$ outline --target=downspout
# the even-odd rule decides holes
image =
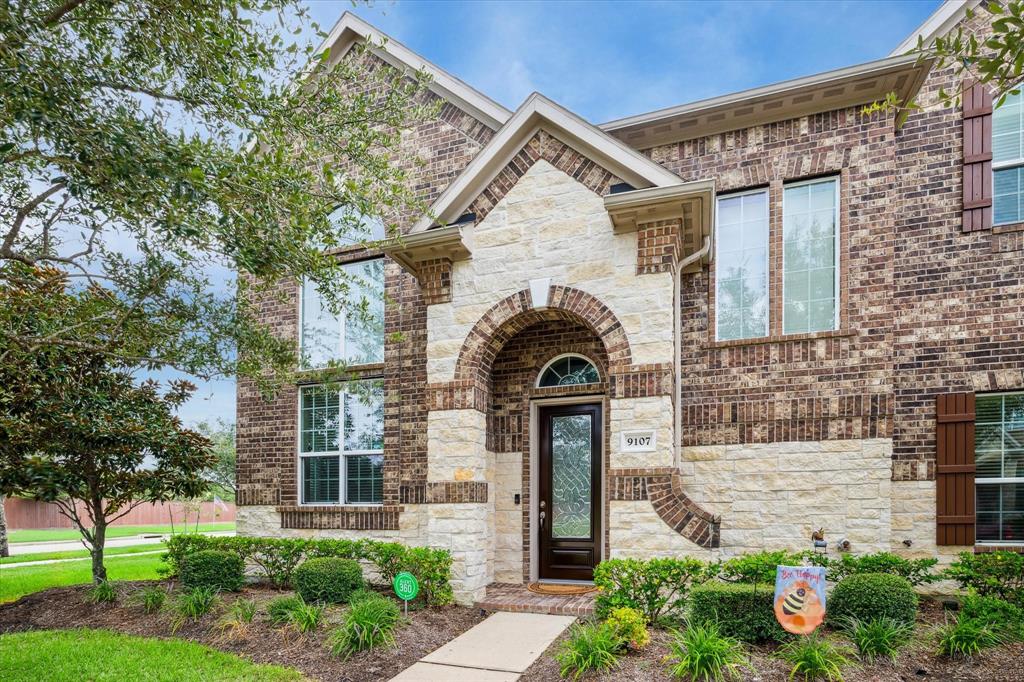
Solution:
[[[674,396],[674,467],[678,469],[680,465],[681,453],[681,396],[682,392],[681,381],[681,278],[683,269],[711,253],[712,237],[709,233],[704,239],[702,247],[679,262],[675,268],[674,287],[674,363],[675,367]]]

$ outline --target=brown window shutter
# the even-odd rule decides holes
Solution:
[[[974,393],[952,393],[937,396],[936,467],[937,501],[937,545],[973,545],[975,540],[975,397]]]
[[[963,127],[963,211],[962,230],[966,232],[989,229],[992,225],[993,178],[992,173],[992,100],[986,85],[979,83],[965,82],[962,99]]]

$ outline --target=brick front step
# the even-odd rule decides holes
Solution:
[[[484,611],[498,611],[578,616],[588,616],[594,612],[594,592],[583,595],[543,595],[530,592],[524,584],[494,583],[488,586],[484,599],[474,605]]]

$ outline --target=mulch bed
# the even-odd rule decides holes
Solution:
[[[254,662],[283,665],[297,669],[311,679],[335,682],[354,682],[387,680],[435,649],[471,628],[482,620],[479,610],[456,606],[409,611],[408,619],[396,632],[396,647],[358,653],[345,661],[330,654],[326,642],[328,633],[340,619],[345,607],[330,607],[318,632],[305,635],[273,626],[266,619],[265,604],[285,593],[262,587],[248,587],[239,594],[223,595],[224,605],[195,623],[188,623],[171,635],[171,616],[164,613],[148,615],[131,600],[131,594],[153,582],[119,582],[119,598],[115,604],[92,604],[85,599],[89,586],[56,588],[32,594],[12,603],[0,605],[0,633],[40,629],[101,628],[132,635],[152,637],[174,637],[196,642],[238,655]],[[229,638],[216,626],[224,609],[233,600],[242,597],[256,599],[260,607],[251,629],[245,637]]]
[[[1017,643],[983,651],[979,656],[967,661],[955,661],[935,654],[935,643],[929,632],[946,621],[941,604],[930,600],[921,600],[915,641],[900,653],[896,663],[877,661],[873,664],[861,663],[844,669],[843,674],[846,682],[876,682],[902,680],[926,680],[1019,681],[1024,679],[1024,644]],[[618,668],[605,675],[590,674],[581,679],[591,681],[666,681],[675,680],[668,673],[665,659],[669,654],[670,633],[663,630],[651,630],[652,641],[643,651],[630,653],[622,657]],[[746,646],[753,670],[742,670],[742,679],[754,682],[781,682],[789,680],[789,665],[772,655],[774,646]],[[537,682],[559,679],[559,667],[553,656],[568,634],[564,634],[521,676],[521,682]]]

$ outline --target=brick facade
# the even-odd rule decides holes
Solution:
[[[588,395],[605,408],[605,556],[628,555],[634,537],[640,555],[744,549],[805,542],[803,521],[756,528],[758,512],[786,515],[793,492],[782,484],[799,459],[823,484],[807,493],[831,525],[865,547],[903,551],[903,540],[913,538],[915,551],[935,552],[923,539],[934,530],[935,396],[950,391],[1024,390],[1024,224],[963,232],[961,112],[932,103],[939,87],[954,88],[950,71],[929,74],[919,98],[929,106],[897,126],[895,116],[845,108],[666,144],[640,152],[686,181],[714,179],[719,193],[765,187],[769,203],[769,336],[757,340],[715,341],[715,268],[706,266],[680,276],[681,404],[673,404],[672,279],[678,259],[700,245],[684,241],[679,219],[641,223],[634,234],[615,234],[600,202],[622,179],[544,129],[533,135],[469,204],[477,245],[468,263],[441,258],[420,263],[416,278],[391,261],[386,265],[385,360],[383,367],[363,368],[364,376],[383,376],[385,385],[384,507],[373,510],[297,506],[296,387],[289,387],[268,403],[244,380],[238,387],[239,506],[274,506],[284,529],[399,531],[429,539],[421,506],[448,507],[473,516],[474,529],[491,528],[495,574],[512,581],[530,578],[531,400]],[[785,183],[826,176],[839,178],[839,329],[799,336],[782,334],[782,205]],[[408,132],[402,147],[425,162],[408,165],[415,185],[429,202],[441,194],[491,138],[493,130],[447,102],[435,119]],[[534,389],[540,367],[561,353],[579,353],[596,362],[602,382],[582,388]],[[477,464],[450,468],[466,480],[439,475],[434,447],[443,424],[458,424]],[[297,295],[293,287],[261,303],[261,313],[278,335],[298,337]],[[618,451],[618,434],[636,422],[668,435],[654,454],[632,455]],[[527,281],[542,276],[551,279],[547,301],[533,301]],[[579,243],[584,233],[604,239],[595,255]],[[673,409],[679,409],[682,430],[673,434]],[[557,248],[569,262],[557,263],[550,253]],[[647,541],[659,532],[672,534],[663,542]]]

